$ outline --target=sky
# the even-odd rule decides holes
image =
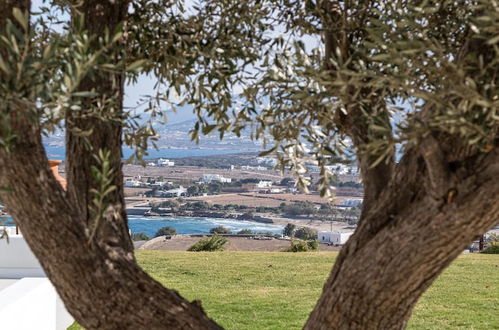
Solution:
[[[139,101],[146,95],[154,95],[154,85],[156,81],[154,77],[150,75],[141,75],[138,80],[135,84],[130,84],[126,85],[125,90],[125,96],[124,101],[125,107],[132,107],[136,106]],[[176,113],[172,112],[168,112],[168,123],[173,124],[196,118],[192,111],[184,110]],[[35,11],[42,6],[43,6],[44,2],[43,0],[32,0],[32,10]]]
[[[147,95],[154,95],[155,93],[154,87],[156,80],[153,75],[141,75],[136,83],[126,85],[125,90],[125,96],[124,101],[125,107],[134,107],[143,100],[143,97]],[[167,109],[161,109],[163,110],[167,110],[168,115],[168,123],[173,124],[196,118],[196,115],[192,113],[189,109],[180,110],[176,113],[172,112]],[[302,36],[302,40],[305,44],[307,48],[314,48],[317,44],[318,40],[309,36]],[[47,0],[32,0],[32,10],[35,11],[45,3],[50,2]],[[192,0],[186,0],[186,3],[190,3]],[[274,33],[278,33],[278,29],[277,31]]]

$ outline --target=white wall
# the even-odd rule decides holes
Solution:
[[[9,239],[0,239],[0,278],[19,279],[25,277],[45,277],[44,272],[35,256],[31,251],[27,243],[22,235],[15,235],[15,232],[11,231],[9,233]]]
[[[53,286],[47,278],[24,278],[0,291],[0,326],[2,329],[15,330],[61,330],[66,329],[75,321],[64,307]]]
[[[342,245],[346,243],[346,242],[353,233],[351,232],[331,232],[321,231],[319,232],[318,233],[318,238],[319,242],[324,243],[330,243],[336,245]]]

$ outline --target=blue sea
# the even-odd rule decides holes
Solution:
[[[224,226],[233,232],[237,232],[243,229],[249,229],[256,232],[269,232],[275,234],[281,234],[284,227],[279,225],[259,223],[255,222],[229,219],[209,218],[191,218],[187,217],[183,218],[157,217],[143,217],[129,216],[129,227],[133,233],[138,233],[142,232],[151,237],[153,237],[158,229],[168,226],[175,228],[178,234],[208,234],[211,229],[218,226]],[[0,217],[0,219],[7,220],[7,224],[12,224],[10,217]]]
[[[133,217],[129,216],[129,226],[133,234],[143,232],[149,236],[153,237],[157,230],[163,227],[169,226],[175,228],[178,234],[207,234],[213,227],[222,226],[230,230],[235,233],[243,229],[249,229],[255,232],[270,232],[274,234],[282,234],[283,226],[271,224],[259,223],[255,222],[229,219],[209,218],[191,218],[187,217],[183,218],[155,217]]]

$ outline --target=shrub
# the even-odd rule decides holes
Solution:
[[[210,206],[207,202],[203,201],[197,201],[195,202],[191,202],[186,204],[186,208],[190,209],[199,210],[207,210],[211,207]]]
[[[298,238],[305,240],[313,240],[317,239],[317,231],[311,228],[307,227],[301,227],[297,230],[296,230],[294,235],[297,239]]]
[[[213,234],[230,234],[232,233],[229,229],[222,226],[218,226],[211,229],[210,228],[210,233]]]
[[[146,234],[142,232],[140,233],[133,233],[131,237],[133,241],[137,241],[150,240],[150,237]]]
[[[307,241],[307,244],[310,251],[318,251],[319,249],[319,242],[316,240],[309,240],[311,241]]]
[[[224,250],[224,245],[228,242],[227,238],[222,237],[217,234],[215,234],[210,238],[206,238],[202,239],[193,245],[187,250],[190,251],[198,252],[203,251],[212,252],[215,251],[220,251]]]
[[[293,237],[296,229],[296,225],[289,223],[284,227],[283,231],[283,235],[286,236]]]
[[[499,254],[499,244],[497,243],[492,243],[494,244],[490,244],[488,247],[481,251],[481,253],[486,254]]]
[[[309,215],[313,214],[317,212],[317,210],[313,204],[309,202],[300,202],[290,205],[286,205],[282,207],[282,211],[286,214],[291,215]]]
[[[171,236],[176,235],[176,229],[172,227],[167,227],[169,226],[161,228],[156,232],[155,237],[164,236]]]
[[[253,234],[253,231],[249,229],[243,229],[239,231],[238,234],[241,235],[246,235]]]
[[[285,250],[285,252],[301,252],[318,251],[319,249],[319,245],[317,241],[315,240],[308,241],[298,240],[292,240],[291,243],[291,247]]]

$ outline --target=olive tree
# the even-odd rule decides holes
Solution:
[[[198,303],[191,303],[149,277],[135,262],[124,209],[121,145],[125,143],[136,148],[136,157],[140,160],[155,137],[153,121],[163,118],[162,104],[177,108],[190,106],[199,118],[191,133],[194,140],[211,132],[240,134],[246,128],[265,142],[266,154],[276,154],[281,169],[292,171],[303,188],[308,186],[307,164],[319,165],[321,194],[331,197],[329,164],[356,161],[360,167],[365,195],[358,227],[340,254],[305,328],[403,329],[419,296],[473,239],[499,221],[499,183],[498,111],[499,8],[494,0],[438,2],[427,1],[235,0],[205,1],[200,4],[173,0],[51,1],[41,13],[30,13],[30,0],[0,2],[0,183],[2,198],[70,312],[87,329],[221,328],[206,316]],[[50,171],[41,138],[61,128],[66,130],[67,191],[63,190]],[[124,81],[136,81],[140,73],[157,77],[157,91],[146,100],[146,111],[140,114],[123,108]],[[57,22],[57,9],[71,17],[70,22]],[[53,24],[65,26],[65,30],[52,29]]]

